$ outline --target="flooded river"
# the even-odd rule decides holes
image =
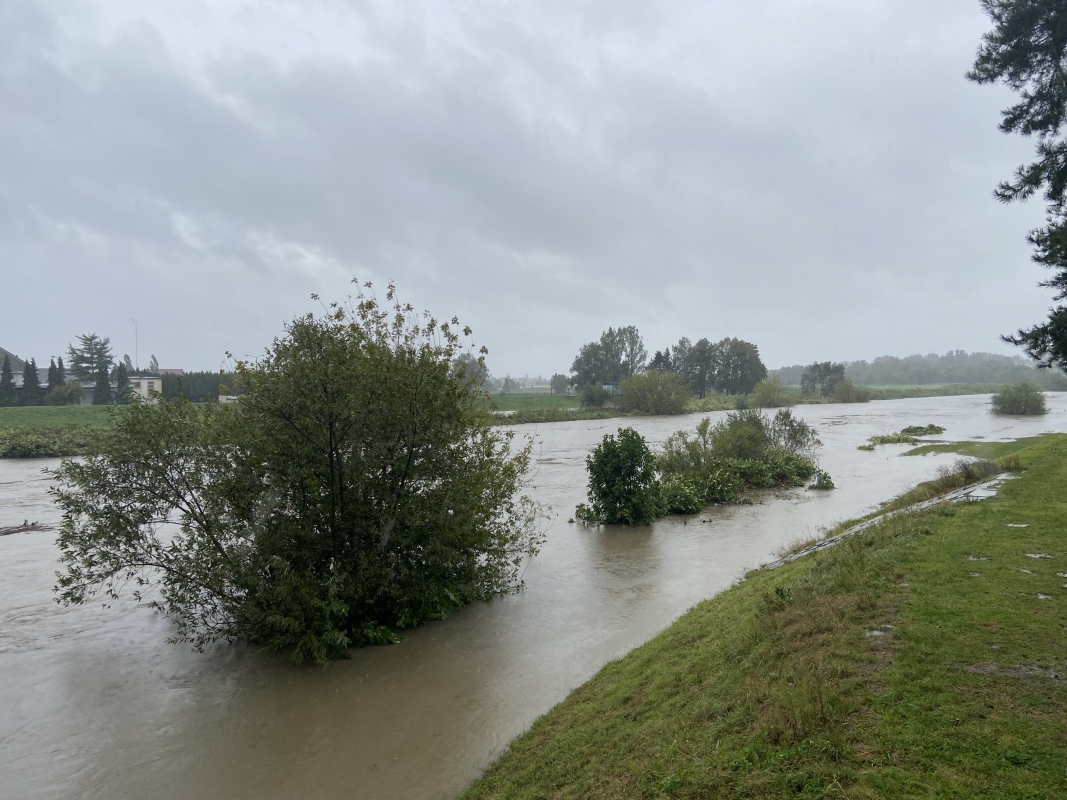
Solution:
[[[283,657],[222,644],[201,655],[165,642],[171,627],[150,610],[128,604],[61,608],[51,600],[57,552],[54,532],[0,537],[0,796],[7,798],[444,798],[456,796],[515,736],[604,664],[645,641],[698,601],[717,593],[791,542],[810,537],[839,520],[857,516],[955,460],[953,456],[899,458],[906,446],[885,446],[872,453],[855,450],[870,436],[915,424],[940,423],[951,439],[1007,439],[1067,428],[1067,394],[1049,394],[1051,414],[1037,419],[998,418],[988,414],[988,395],[800,407],[795,412],[816,426],[824,445],[819,459],[840,488],[827,494],[793,489],[754,506],[715,508],[697,517],[665,519],[648,528],[586,528],[566,523],[585,493],[584,457],[605,433],[630,424],[656,445],[678,428],[694,428],[700,416],[549,424],[515,429],[536,435],[540,460],[531,495],[555,509],[546,545],[524,574],[527,588],[522,594],[470,608],[406,634],[402,644],[354,651],[352,659],[322,668],[292,668]],[[0,461],[0,526],[30,521],[56,524],[40,461]]]

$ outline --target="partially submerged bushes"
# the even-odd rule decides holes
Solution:
[[[87,451],[102,435],[101,431],[91,429],[86,426],[68,425],[66,426],[35,428],[20,427],[0,432],[0,458],[12,459],[62,457],[78,455]]]
[[[685,412],[687,404],[693,395],[686,380],[679,373],[663,370],[649,370],[644,373],[623,379],[620,384],[621,395],[620,402],[620,409],[625,412],[638,412],[651,415],[678,415]]]
[[[872,394],[870,390],[864,387],[854,385],[850,380],[845,379],[839,382],[834,386],[833,393],[834,402],[841,403],[866,403],[871,400]]]
[[[753,391],[750,406],[760,408],[778,408],[793,405],[793,399],[778,375],[772,375],[759,383]]]
[[[1002,415],[1042,415],[1047,413],[1047,407],[1042,389],[1034,384],[1027,382],[1023,382],[1013,385],[1005,386],[992,396],[992,413]]]
[[[755,409],[731,413],[714,427],[706,417],[698,426],[694,435],[681,430],[669,437],[657,458],[634,429],[620,429],[617,438],[609,433],[586,461],[589,472],[589,505],[578,505],[576,516],[587,523],[647,524],[660,515],[697,513],[707,504],[733,502],[747,489],[802,485],[818,472],[812,456],[821,443],[811,427],[784,408],[771,420]]]
[[[929,424],[925,426],[910,426],[903,428],[899,433],[871,436],[867,444],[859,446],[858,450],[873,451],[876,445],[887,444],[919,444],[918,436],[938,435],[946,430],[939,425]]]

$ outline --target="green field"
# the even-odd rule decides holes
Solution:
[[[654,639],[606,667],[518,738],[464,797],[473,798],[929,798],[1054,798],[1067,796],[1067,681],[1063,681],[1067,617],[1067,525],[1067,436],[1055,435],[1015,446],[1025,470],[993,499],[901,515],[832,548],[775,570],[751,572],[744,582],[699,605]]]
[[[579,402],[577,397],[570,397],[563,395],[555,395],[543,393],[529,394],[492,395],[489,404],[495,406],[497,410],[506,411],[531,410],[569,408],[579,408]]]
[[[39,406],[0,408],[0,431],[10,430],[16,428],[54,428],[72,425],[88,426],[95,428],[105,428],[111,425],[108,406],[77,405],[79,406]]]

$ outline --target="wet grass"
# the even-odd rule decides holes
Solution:
[[[0,408],[0,432],[18,428],[56,428],[71,425],[80,425],[98,428],[107,428],[111,426],[107,406],[77,405],[79,406],[39,406]]]
[[[919,446],[904,453],[905,456],[925,455],[931,453],[955,453],[966,456],[991,460],[1001,459],[1031,447],[1041,442],[1046,436],[1038,436],[1003,442],[971,441],[940,443]]]
[[[498,410],[507,411],[578,408],[579,402],[577,397],[570,397],[563,395],[542,394],[526,394],[494,395],[490,397],[491,404]]]
[[[744,582],[698,606],[641,648],[612,663],[536,723],[463,796],[467,798],[772,798],[904,798],[909,797],[1046,798],[1067,796],[1067,682],[1054,676],[1065,674],[1063,633],[1067,620],[1067,592],[1058,573],[1067,571],[1067,435],[1043,437],[1013,454],[1029,469],[992,499],[901,515],[830,549],[769,572],[750,573]]]

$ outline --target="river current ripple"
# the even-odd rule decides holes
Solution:
[[[20,798],[444,798],[456,796],[517,734],[605,664],[648,639],[694,604],[722,590],[789,543],[812,537],[835,522],[860,515],[954,460],[955,456],[900,457],[906,446],[885,446],[872,453],[855,450],[871,435],[893,432],[907,425],[936,423],[946,428],[945,438],[997,440],[1067,430],[1067,394],[1047,394],[1052,413],[1042,418],[1002,418],[989,415],[988,395],[797,407],[796,413],[815,426],[824,444],[819,460],[840,488],[823,494],[801,489],[775,493],[752,507],[717,507],[685,520],[670,517],[646,528],[586,528],[566,523],[585,493],[584,458],[605,433],[630,424],[656,445],[677,429],[695,427],[700,415],[522,426],[515,431],[536,436],[538,464],[530,495],[554,509],[546,545],[525,572],[525,592],[464,610],[408,633],[400,645],[353,650],[352,659],[319,668],[292,668],[283,656],[222,644],[201,655],[167,643],[170,623],[133,602],[64,608],[53,601],[57,554],[54,533],[15,534],[0,540],[0,798]],[[42,469],[57,462],[0,461],[0,527],[28,520],[57,524]]]

